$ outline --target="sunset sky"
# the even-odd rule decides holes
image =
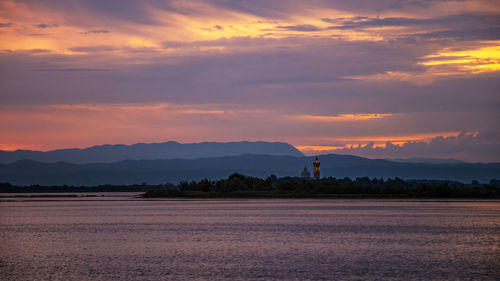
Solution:
[[[305,1],[299,0],[209,1],[61,0],[14,1],[0,0],[0,150],[47,150],[105,144],[176,141],[183,142],[260,140],[288,142],[309,155],[325,153],[353,154],[374,158],[436,157],[486,162],[500,162],[500,1],[376,0]]]

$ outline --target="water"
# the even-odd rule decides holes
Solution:
[[[57,199],[45,198],[32,200],[24,198],[8,199],[0,203],[0,279],[9,280],[228,280],[420,280],[497,280],[500,275],[500,201],[411,201],[389,200],[145,200],[124,196],[119,200],[115,197]]]

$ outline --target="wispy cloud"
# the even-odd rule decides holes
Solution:
[[[59,25],[57,24],[47,24],[41,23],[43,24],[35,24],[32,26],[43,29],[48,28],[52,28],[59,27]]]
[[[97,68],[38,68],[34,68],[33,71],[52,72],[85,72],[104,71],[109,71],[109,69]]]
[[[97,46],[82,46],[72,47],[67,50],[69,50],[73,52],[105,52],[118,50],[119,48],[113,46],[107,45],[99,45]]]
[[[495,13],[464,13],[460,14],[454,14],[441,17],[414,18],[406,17],[357,17],[336,19],[322,18],[324,22],[335,24],[335,26],[330,26],[329,29],[361,29],[379,27],[404,27],[421,26],[447,28],[455,28],[467,26],[485,27],[498,26],[500,22]]]
[[[303,32],[307,32],[320,31],[321,29],[313,25],[307,24],[299,24],[301,25],[283,26],[278,26],[275,28],[290,30]]]
[[[84,34],[102,34],[109,33],[109,30],[101,29],[98,29],[94,30],[89,30],[81,33]]]
[[[491,42],[492,45],[479,48],[460,50],[443,50],[435,54],[428,55],[424,57],[424,61],[420,62],[420,64],[428,66],[450,66],[457,70],[469,70],[475,73],[479,72],[494,71],[500,70],[500,41],[495,42]]]

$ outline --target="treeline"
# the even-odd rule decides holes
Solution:
[[[318,180],[306,180],[296,177],[288,177],[278,178],[273,175],[266,178],[260,178],[241,175],[236,173],[225,179],[218,180],[182,181],[178,185],[168,184],[152,185],[148,184],[83,186],[73,186],[69,185],[49,186],[36,185],[24,186],[16,186],[9,183],[0,183],[0,193],[51,193],[108,192],[145,192],[143,197],[175,197],[198,198],[221,198],[232,197],[249,198],[253,197],[286,198],[312,198],[316,197],[335,198],[419,198],[500,198],[500,180],[492,180],[487,184],[481,184],[474,181],[468,184],[452,181],[430,180],[403,180],[398,178],[390,179],[372,179],[364,177],[354,179],[346,178],[335,178],[329,177]]]
[[[234,174],[225,179],[213,181],[206,179],[200,181],[182,182],[175,188],[163,190],[153,190],[145,193],[143,197],[180,197],[203,198],[245,197],[310,198],[317,197],[360,198],[364,197],[377,198],[412,198],[416,197],[439,198],[500,198],[500,189],[497,180],[493,180],[488,184],[480,184],[476,182],[465,184],[459,182],[447,181],[417,180],[387,179],[370,179],[366,177],[353,179],[347,178],[339,179],[330,177],[319,180],[305,180],[295,177],[289,177],[279,178],[272,176],[264,179]]]

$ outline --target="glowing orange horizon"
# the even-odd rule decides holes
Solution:
[[[290,117],[302,121],[318,121],[322,122],[339,121],[353,121],[368,120],[385,118],[393,116],[395,114],[384,114],[377,113],[373,114],[341,114],[332,116],[320,115],[301,115]]]
[[[429,142],[430,139],[441,136],[443,137],[456,136],[461,132],[445,132],[438,134],[420,134],[418,138],[416,134],[412,140],[407,137],[396,136],[392,137],[388,136],[382,138],[374,136],[374,137],[359,138],[355,137],[351,138],[343,138],[341,139],[345,144],[335,146],[327,145],[294,145],[295,148],[302,152],[321,152],[332,151],[355,148],[356,147],[365,147],[370,144],[371,144],[373,148],[385,148],[388,141],[394,145],[400,146],[408,142],[417,141]],[[33,145],[23,145],[0,143],[0,150],[5,151],[26,150],[47,151],[60,149],[77,148],[83,149],[95,145],[101,145],[106,143],[98,143],[90,145],[79,145],[60,147],[62,146],[51,147],[53,146]],[[120,142],[119,144],[131,145],[142,141]],[[162,140],[153,141],[150,143],[169,141],[170,140]],[[208,141],[206,140],[199,140],[199,142]],[[238,141],[236,140],[227,140],[230,141]],[[404,138],[404,142],[400,140]],[[223,139],[221,142],[225,142]]]
[[[70,148],[82,148],[100,144],[110,143],[131,144],[139,142],[161,142],[169,140],[176,140],[182,142],[197,142],[211,140],[221,141],[256,140],[282,141],[296,143],[296,136],[292,135],[279,137],[273,133],[276,127],[285,123],[291,126],[299,121],[317,122],[322,126],[329,126],[331,121],[340,125],[344,122],[362,124],[369,120],[376,122],[383,122],[394,114],[346,114],[335,116],[297,115],[293,116],[272,110],[256,109],[238,109],[230,105],[194,104],[187,105],[166,103],[152,103],[150,104],[64,104],[59,105],[4,107],[0,112],[0,120],[7,120],[2,125],[7,129],[3,129],[4,133],[0,138],[0,149],[10,151],[19,149],[40,150],[48,150]],[[368,135],[364,136],[331,137],[323,136],[308,138],[306,143],[294,145],[301,151],[319,151],[336,150],[373,142],[378,147],[384,147],[384,142],[401,143],[412,141],[427,141],[435,137],[458,135],[458,131],[401,135],[396,134],[383,136]],[[258,124],[269,126],[271,135],[261,135],[258,139],[240,125],[250,118]],[[341,143],[337,146],[325,145],[314,145],[321,142]],[[32,128],[28,130],[16,130],[16,128]],[[238,130],[240,134],[233,134]],[[207,122],[213,125],[207,126]]]

